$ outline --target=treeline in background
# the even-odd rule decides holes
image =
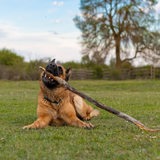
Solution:
[[[70,79],[103,79],[114,80],[135,79],[160,79],[160,68],[155,68],[152,66],[135,67],[133,66],[128,62],[124,63],[121,69],[116,69],[114,60],[111,60],[110,65],[99,65],[92,62],[91,61],[86,63],[82,58],[82,62],[72,62],[74,61],[69,62],[61,63],[64,67],[68,68],[72,68],[72,78]],[[41,66],[45,67],[47,63],[48,63],[50,59],[46,59],[32,60],[28,62],[24,62],[24,57],[18,55],[14,52],[8,49],[4,49],[0,50],[0,79],[9,80],[38,80],[40,75],[39,66]]]

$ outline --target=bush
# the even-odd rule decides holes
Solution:
[[[0,49],[0,64],[2,65],[11,66],[15,66],[20,65],[24,63],[24,58],[20,56],[16,55],[16,53],[10,50],[6,49],[2,49],[1,51]]]
[[[93,70],[94,78],[97,79],[102,79],[103,77],[103,67],[101,66],[96,66],[98,67],[94,67]]]
[[[121,80],[122,79],[121,70],[115,68],[111,70],[110,71],[110,79],[115,80]]]
[[[41,59],[42,60],[37,60],[28,62],[24,62],[24,58],[20,56],[16,55],[16,53],[15,53],[10,50],[6,49],[2,49],[1,51],[0,49],[0,79],[17,80],[35,80],[39,79],[39,75],[38,68],[40,65],[44,66],[46,65],[45,60]]]
[[[42,59],[41,60],[37,60],[31,61],[28,63],[26,63],[26,65],[25,70],[24,70],[26,75],[26,79],[33,80],[38,80],[39,78],[39,74],[40,74],[39,70],[39,66],[41,66],[45,67],[46,66],[46,62]]]

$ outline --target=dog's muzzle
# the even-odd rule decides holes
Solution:
[[[46,67],[46,71],[47,71],[54,75],[55,76],[59,76],[60,72],[59,74],[59,69],[56,63],[55,64],[55,59],[53,59]]]
[[[55,63],[55,59],[54,59],[50,62],[49,63],[46,67],[46,71],[50,73],[55,76],[60,76],[58,75],[63,74],[62,68]],[[42,80],[45,85],[50,89],[52,89],[56,87],[57,87],[58,83],[58,82],[54,80],[50,77],[44,73],[42,76]]]

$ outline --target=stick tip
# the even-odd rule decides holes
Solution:
[[[39,66],[39,69],[43,71],[45,71],[45,68],[41,66]]]

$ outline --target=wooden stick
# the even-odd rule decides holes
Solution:
[[[122,112],[116,110],[110,107],[100,103],[95,100],[87,95],[83,93],[78,91],[74,88],[70,86],[67,82],[59,77],[55,76],[54,76],[50,73],[45,70],[46,69],[40,66],[39,68],[43,71],[49,76],[58,82],[58,83],[66,88],[72,92],[80,96],[88,101],[92,103],[98,107],[111,113],[134,124],[140,128],[140,129],[151,132],[159,132],[160,130],[160,129],[152,129],[147,127],[139,121],[132,117]]]

